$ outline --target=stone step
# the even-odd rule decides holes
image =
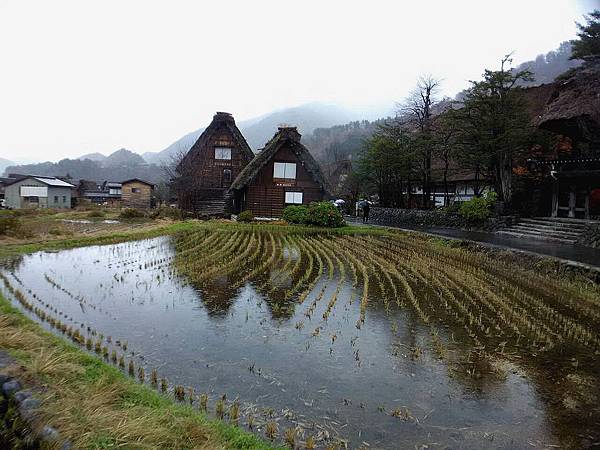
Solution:
[[[518,223],[519,225],[528,224],[535,226],[551,229],[561,229],[577,231],[583,231],[587,228],[587,224],[546,221],[536,219],[522,218]]]
[[[546,221],[557,222],[577,224],[583,224],[583,225],[600,223],[600,221],[588,219],[571,218],[563,217],[534,217],[533,219],[537,220]]]
[[[510,237],[516,237],[526,239],[534,239],[549,242],[553,242],[567,244],[574,244],[576,241],[576,239],[563,238],[550,236],[546,234],[537,233],[533,233],[518,231],[511,231],[508,229],[497,231],[498,235]]]
[[[575,231],[563,229],[557,229],[553,227],[544,227],[532,226],[528,224],[522,224],[521,223],[512,226],[506,229],[512,231],[534,232],[540,234],[545,234],[560,237],[562,236],[576,239],[583,233],[580,231]]]

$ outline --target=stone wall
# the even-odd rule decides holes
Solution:
[[[69,450],[73,447],[68,440],[64,440],[56,429],[43,422],[38,415],[38,409],[41,404],[41,393],[31,389],[25,389],[18,378],[7,374],[6,371],[9,366],[15,366],[17,362],[0,349],[0,448],[54,448],[62,450]]]
[[[586,230],[578,240],[577,244],[595,248],[600,248],[600,222],[596,223],[591,223],[587,226]]]
[[[369,222],[375,224],[395,226],[406,225],[404,226],[439,227],[493,231],[508,226],[518,218],[511,216],[492,217],[481,223],[470,223],[459,214],[442,210],[399,209],[395,208],[372,207],[370,210]]]

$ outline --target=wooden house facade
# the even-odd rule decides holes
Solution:
[[[277,133],[243,170],[235,180],[229,190],[231,212],[238,213],[244,210],[250,210],[258,217],[280,217],[284,208],[289,205],[308,204],[315,201],[321,201],[329,196],[329,189],[320,167],[304,145],[300,142],[301,136],[295,127],[280,127]]]
[[[181,160],[176,169],[176,176],[171,182],[178,199],[179,207],[184,210],[202,216],[217,216],[225,214],[225,195],[228,189],[239,174],[254,157],[254,154],[236,125],[232,115],[225,112],[217,112],[214,116],[212,122],[204,131],[189,151]]]
[[[134,179],[126,180],[121,183],[121,205],[126,208],[147,209],[152,207],[152,196],[154,188],[153,184],[136,178]]]

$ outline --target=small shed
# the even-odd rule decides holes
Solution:
[[[154,188],[154,184],[137,178],[134,178],[121,182],[121,198],[122,206],[127,208],[146,209],[151,208],[152,204],[152,196]]]
[[[71,208],[71,203],[72,191],[75,186],[56,177],[25,175],[18,175],[20,176],[5,181],[5,207],[13,209],[50,208],[57,208],[61,209]]]
[[[308,204],[315,201],[321,201],[331,196],[328,185],[318,164],[304,145],[300,142],[301,136],[295,127],[280,127],[275,135],[242,171],[232,184],[229,190],[230,206],[231,212],[238,213],[244,210],[250,210],[258,217],[280,217],[284,208],[289,205]]]

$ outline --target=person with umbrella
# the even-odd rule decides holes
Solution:
[[[366,223],[367,223],[369,219],[370,203],[367,199],[362,207],[363,211],[363,222]]]

